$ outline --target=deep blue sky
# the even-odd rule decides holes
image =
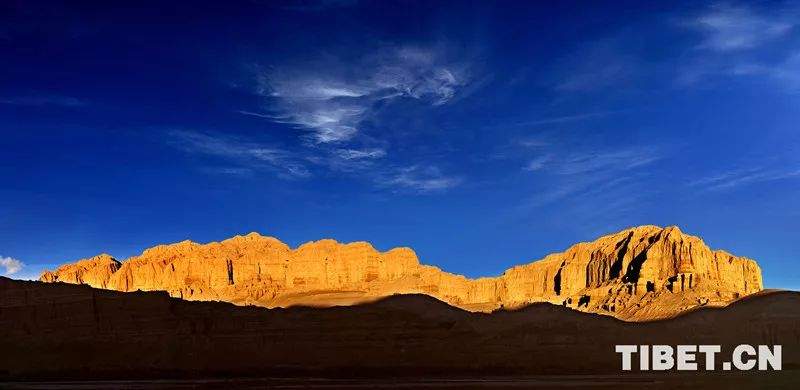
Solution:
[[[43,268],[104,252],[124,259],[152,245],[190,239],[203,243],[253,231],[274,236],[292,245],[327,237],[343,241],[367,240],[383,251],[395,246],[413,246],[423,262],[470,276],[499,274],[506,268],[636,224],[678,225],[686,232],[703,237],[710,246],[759,260],[767,286],[800,289],[800,8],[791,3],[607,2],[564,1],[549,5],[530,2],[335,1],[317,2],[242,1],[203,6],[197,2],[70,5],[30,1],[0,4],[0,260],[19,277],[36,277]]]

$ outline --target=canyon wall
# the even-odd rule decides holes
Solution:
[[[64,282],[120,291],[152,290],[167,291],[171,296],[191,300],[218,300],[244,305],[283,307],[301,304],[323,306],[356,304],[395,294],[423,293],[470,311],[486,311],[515,308],[536,302],[551,302],[584,311],[607,314],[626,320],[647,320],[671,317],[681,312],[705,305],[720,306],[762,289],[760,269],[755,261],[708,248],[701,239],[683,233],[676,227],[640,226],[602,237],[590,243],[579,243],[560,253],[551,254],[538,261],[513,267],[497,277],[470,279],[421,264],[412,249],[400,247],[381,253],[365,242],[343,244],[332,240],[310,242],[293,249],[276,239],[253,233],[218,242],[199,244],[189,241],[153,247],[121,263],[105,254],[44,272],[40,280],[46,282]]]

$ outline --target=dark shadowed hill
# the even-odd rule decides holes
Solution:
[[[614,344],[723,344],[723,352],[738,344],[783,344],[783,372],[754,372],[749,377],[797,379],[800,361],[800,292],[765,292],[749,296],[723,309],[703,308],[673,319],[642,323],[624,322],[610,317],[584,313],[551,304],[537,304],[516,310],[479,313],[464,311],[425,295],[392,296],[372,303],[343,307],[320,308],[300,307],[268,309],[213,302],[195,302],[172,298],[161,292],[118,292],[71,284],[18,281],[0,277],[0,380],[56,378],[122,378],[290,376],[367,377],[420,377],[576,375],[637,375],[620,371],[620,357],[614,350]],[[690,373],[697,378],[708,374]]]

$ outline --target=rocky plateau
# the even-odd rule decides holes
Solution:
[[[760,268],[754,260],[711,249],[699,238],[682,232],[676,227],[639,226],[574,245],[563,252],[548,255],[537,261],[512,267],[499,276],[470,279],[421,263],[412,249],[403,247],[380,252],[367,242],[340,243],[329,239],[309,242],[294,249],[275,238],[252,233],[205,245],[187,241],[154,247],[121,262],[106,253],[43,272],[39,281],[84,284],[96,288],[120,291],[164,291],[173,297],[197,301],[219,301],[272,308],[302,305],[323,307],[359,304],[398,294],[425,294],[467,311],[482,312],[519,308],[534,303],[547,302],[583,311],[608,315],[629,321],[643,321],[667,318],[704,306],[722,306],[763,289]]]

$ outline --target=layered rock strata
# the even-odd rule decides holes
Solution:
[[[576,244],[563,252],[549,255],[538,261],[513,267],[497,277],[471,279],[422,264],[411,248],[398,248],[380,253],[367,242],[341,243],[328,239],[306,243],[294,249],[274,238],[252,233],[218,242],[200,244],[189,241],[153,247],[120,263],[106,254],[79,261],[42,274],[40,281],[73,283],[120,291],[167,291],[171,296],[191,300],[218,300],[244,305],[283,307],[300,304],[325,306],[354,304],[396,294],[423,293],[470,311],[491,311],[500,308],[515,308],[536,302],[549,302],[568,306],[579,310],[606,314],[627,320],[646,320],[671,317],[681,312],[705,305],[720,306],[762,289],[761,272],[755,261],[708,248],[700,238],[685,234],[675,227],[640,226],[602,237],[592,242]]]

